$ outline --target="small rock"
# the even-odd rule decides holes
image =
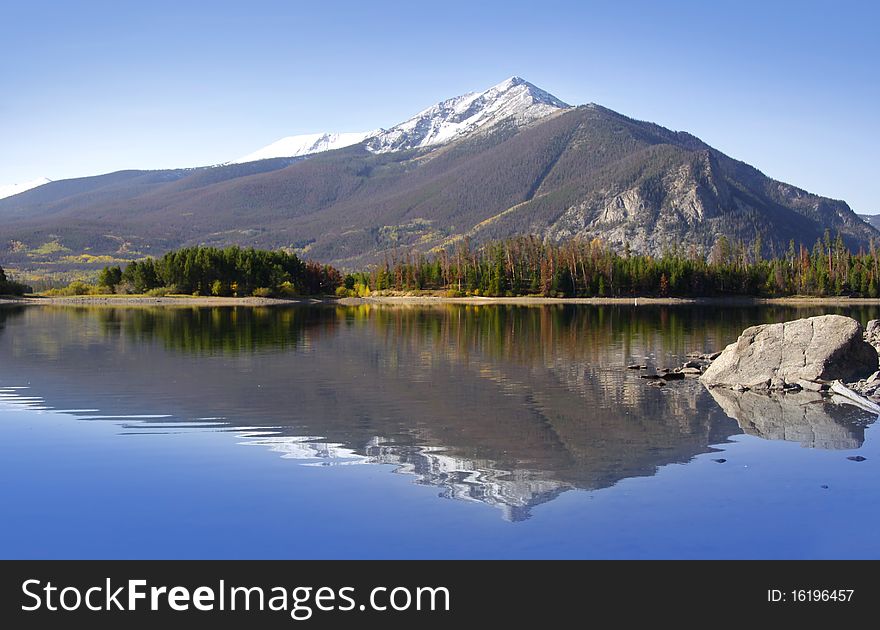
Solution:
[[[817,392],[827,388],[827,385],[813,381],[801,379],[794,382],[804,390]]]
[[[702,365],[700,362],[696,361],[688,361],[683,364],[682,368],[695,368],[699,369]]]
[[[680,372],[670,372],[663,374],[659,377],[667,381],[672,380],[680,380],[684,379],[685,375]]]
[[[799,391],[802,389],[800,385],[796,383],[785,383],[784,390],[784,391],[788,392],[792,392]]]
[[[713,459],[714,462],[721,463],[725,463],[727,460],[723,458],[719,458],[717,459]]]
[[[643,369],[643,366],[638,364],[630,364],[632,365],[628,365],[626,369],[633,370],[638,370]]]
[[[686,357],[695,359],[700,358],[704,355],[698,352],[691,352],[686,355]]]
[[[721,351],[717,351],[719,352],[715,352],[708,355],[708,360],[713,361],[717,359],[721,354]]]
[[[657,374],[643,374],[639,376],[641,377],[639,378],[646,379],[650,379],[652,380],[661,378],[661,376]]]
[[[669,368],[660,368],[658,371],[661,373],[667,373],[671,371]]]
[[[876,382],[880,381],[880,370],[873,372],[866,380],[866,383],[870,384]]]
[[[666,383],[662,380],[657,379],[659,380],[655,380],[649,381],[648,385],[654,386],[657,387],[662,387],[666,386]]]
[[[698,375],[702,373],[699,368],[691,367],[684,367],[679,370],[679,373],[690,375]]]
[[[866,461],[867,458],[866,458],[862,456],[850,456],[846,458],[851,461],[858,462]]]

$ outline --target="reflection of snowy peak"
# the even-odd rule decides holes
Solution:
[[[483,92],[466,94],[443,101],[421,112],[412,118],[389,129],[381,131],[367,141],[367,149],[378,153],[424,147],[446,143],[474,130],[488,128],[504,120],[511,120],[515,123],[521,125],[543,117],[569,106],[555,97],[518,77],[513,77]]]
[[[45,178],[41,178],[34,180],[16,184],[0,185],[0,199],[13,196],[51,182],[52,180]]]
[[[500,509],[505,520],[517,521],[529,518],[531,508],[551,499],[569,489],[571,485],[548,478],[540,473],[527,470],[508,470],[500,468],[491,460],[471,460],[444,454],[440,447],[393,445],[386,439],[375,437],[365,446],[365,456],[338,443],[321,442],[322,438],[315,436],[297,436],[267,435],[274,432],[250,428],[239,433],[246,439],[243,444],[263,446],[287,459],[306,460],[308,465],[328,466],[364,464],[393,464],[397,473],[414,475],[419,483],[441,487],[443,497],[487,504]]]
[[[233,161],[233,163],[241,163],[280,157],[298,157],[341,148],[357,144],[376,132],[354,132],[352,133],[324,133],[297,135],[283,138],[256,151]]]
[[[367,149],[375,153],[381,153],[440,145],[449,142],[478,129],[487,129],[502,121],[510,121],[517,125],[523,125],[568,107],[564,102],[519,77],[512,77],[484,91],[466,94],[437,103],[408,120],[386,130],[346,133],[318,133],[286,137],[234,161],[240,163],[279,157],[299,157],[350,146],[366,141]]]

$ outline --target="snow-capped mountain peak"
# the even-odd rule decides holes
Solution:
[[[44,177],[26,182],[16,184],[0,185],[0,199],[16,195],[51,182],[53,180]]]
[[[364,142],[368,151],[380,153],[435,146],[450,142],[477,130],[487,129],[503,121],[510,121],[519,127],[571,106],[518,76],[513,76],[484,91],[468,93],[445,100],[429,107],[407,120],[388,129],[381,129],[368,132],[340,133],[318,133],[286,137],[232,162],[240,163],[279,157],[298,157],[341,148]]]
[[[283,138],[252,153],[233,161],[232,163],[241,163],[280,157],[298,157],[341,148],[356,144],[375,134],[376,130],[366,132],[340,133],[322,133],[298,135]]]
[[[485,129],[505,120],[511,120],[518,125],[523,125],[568,107],[566,103],[519,77],[514,76],[482,92],[469,93],[440,102],[420,112],[410,119],[377,134],[367,141],[367,149],[378,153],[431,146],[448,142],[478,129]]]

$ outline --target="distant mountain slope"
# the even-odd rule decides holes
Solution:
[[[40,178],[30,181],[14,184],[0,185],[0,200],[38,187],[51,182],[48,178]]]
[[[377,132],[371,131],[369,132],[339,133],[321,133],[300,135],[285,137],[258,150],[233,161],[233,163],[241,163],[281,157],[298,157],[345,147],[360,143]]]
[[[880,230],[880,215],[875,215],[861,214],[860,217],[870,225],[876,229]]]
[[[880,235],[846,205],[771,179],[749,165],[730,158],[691,135],[629,118],[595,104],[571,108],[536,101],[537,87],[513,81],[492,103],[508,102],[478,126],[487,101],[476,98],[441,107],[426,120],[468,124],[447,142],[426,145],[445,124],[407,127],[413,133],[399,146],[416,147],[394,151],[364,143],[300,158],[268,160],[210,168],[174,171],[128,172],[54,183],[0,202],[0,260],[17,265],[45,259],[43,244],[55,242],[73,252],[118,254],[155,253],[186,244],[234,244],[295,248],[307,256],[352,269],[379,260],[390,251],[414,248],[423,251],[450,246],[466,237],[476,243],[526,233],[557,242],[574,237],[603,239],[615,247],[657,253],[674,246],[693,247],[704,256],[721,236],[748,243],[760,236],[766,254],[785,252],[790,240],[810,246],[827,230],[841,233],[850,247],[866,246]]]

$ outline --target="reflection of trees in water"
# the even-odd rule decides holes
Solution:
[[[470,369],[477,378],[492,378],[512,389],[518,385],[506,375],[514,367],[554,373],[556,379],[581,395],[613,400],[617,403],[637,407],[645,397],[653,395],[639,379],[623,378],[620,368],[635,361],[661,366],[673,366],[688,352],[721,349],[736,338],[743,329],[759,322],[779,321],[821,313],[824,309],[770,306],[742,308],[702,306],[543,306],[449,305],[435,307],[413,306],[409,307],[367,305],[337,310],[345,324],[366,326],[384,340],[381,360],[388,371],[405,363],[413,378],[431,379],[442,363]],[[876,306],[847,311],[865,321],[878,313]],[[693,405],[680,401],[693,412]]]
[[[634,374],[623,371],[625,348],[652,348],[662,355],[668,345],[691,346],[694,336],[683,322],[694,320],[659,308],[642,310],[613,307],[513,307],[453,305],[434,308],[363,307],[338,310],[347,325],[365,327],[362,338],[373,334],[382,351],[377,355],[376,380],[399,381],[397,400],[423,403],[411,445],[394,444],[381,451],[426,482],[443,487],[449,495],[461,498],[482,496],[487,503],[503,503],[522,517],[533,506],[568,488],[596,489],[609,486],[626,477],[653,475],[659,465],[688,460],[738,431],[737,426],[705,405],[712,400],[694,382],[666,393],[650,387]]]
[[[631,359],[650,356],[657,365],[669,365],[688,351],[721,348],[752,324],[818,314],[824,309],[588,306],[484,306],[480,305],[392,306],[366,304],[354,307],[190,308],[36,308],[27,314],[25,342],[16,346],[21,366],[36,375],[59,358],[69,369],[61,389],[68,397],[74,382],[82,399],[114,405],[131,414],[168,404],[181,418],[186,413],[241,419],[249,425],[278,428],[264,445],[291,457],[318,457],[331,444],[370,461],[394,464],[397,470],[440,488],[443,496],[495,505],[514,521],[527,517],[531,508],[571,488],[598,489],[631,477],[653,475],[661,465],[687,461],[741,431],[695,380],[657,390],[623,368]],[[31,346],[49,341],[61,345],[53,355],[29,352]],[[769,437],[789,434],[771,427],[754,433]],[[847,310],[864,321],[875,309]],[[223,360],[200,361],[204,354],[223,355]],[[92,374],[104,373],[98,390]],[[110,396],[110,392],[125,392],[129,400]]]
[[[307,330],[316,335],[332,333],[337,320],[333,313],[327,309],[315,309],[264,307],[159,308],[100,308],[93,311],[106,335],[121,335],[139,342],[160,341],[166,349],[194,354],[227,353],[239,353],[270,349],[292,349],[302,345]]]
[[[838,308],[796,308],[779,306],[727,307],[694,305],[676,306],[654,305],[637,307],[621,305],[584,306],[574,305],[530,306],[476,305],[415,306],[410,307],[365,305],[337,310],[347,321],[372,320],[393,343],[420,341],[430,337],[437,350],[463,353],[479,351],[490,357],[508,360],[529,361],[562,355],[580,360],[599,359],[611,349],[616,350],[622,347],[626,355],[640,352],[646,347],[659,347],[665,351],[679,353],[694,350],[714,350],[733,341],[744,328],[763,322],[775,322],[827,313],[839,312],[865,321],[880,316],[880,307]]]
[[[483,496],[486,503],[507,505],[513,518],[522,518],[531,507],[567,488],[602,488],[629,477],[651,475],[663,464],[684,462],[741,430],[730,422],[701,386],[694,380],[658,391],[622,367],[633,357],[651,356],[657,365],[670,365],[691,350],[713,350],[733,341],[743,329],[762,321],[780,321],[822,313],[827,309],[672,307],[571,306],[513,307],[453,305],[432,308],[364,307],[339,311],[348,325],[366,325],[381,338],[383,379],[394,373],[414,384],[431,383],[420,391],[428,407],[442,407],[446,398],[465,402],[444,417],[421,425],[418,442],[443,446],[444,455],[417,445],[389,447],[382,454],[403,464],[406,470],[460,498]],[[818,448],[860,443],[857,429],[846,424],[847,412],[829,415],[814,406],[807,415],[813,432],[808,439],[800,426],[769,432],[747,431],[766,438],[805,439]],[[846,312],[865,321],[878,313],[872,307]],[[483,390],[468,389],[468,382],[483,382]],[[448,375],[459,374],[457,384]],[[504,395],[490,397],[490,390]]]
[[[1,334],[6,325],[7,320],[19,317],[23,314],[25,307],[20,305],[10,304],[0,304],[0,332]]]

